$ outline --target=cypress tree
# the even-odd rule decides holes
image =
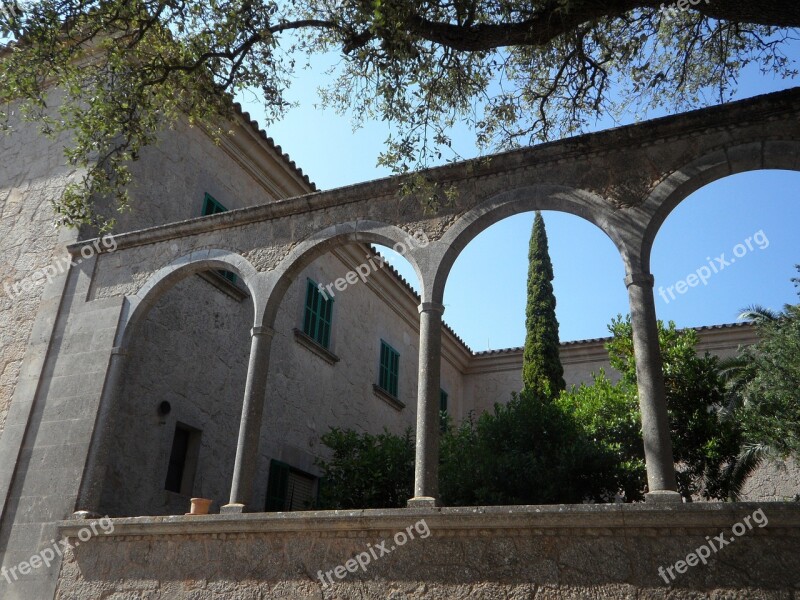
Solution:
[[[566,386],[559,354],[559,328],[555,313],[556,303],[552,283],[554,275],[548,248],[548,243],[544,221],[538,210],[533,224],[529,247],[529,267],[527,283],[526,338],[523,355],[523,391],[548,400],[555,398]]]

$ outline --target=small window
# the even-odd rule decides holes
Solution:
[[[313,508],[314,500],[314,489],[316,478],[309,474],[294,468],[287,464],[273,459],[270,464],[265,511],[270,512],[276,512],[307,510]]]
[[[448,401],[448,396],[447,392],[440,388],[440,429],[442,432],[446,431],[447,423]]]
[[[319,286],[309,278],[307,284],[303,325],[303,332],[323,347],[328,350],[330,343],[332,316],[333,298],[328,298],[319,290]]]
[[[379,379],[378,386],[393,397],[398,397],[399,353],[382,339],[381,341]]]
[[[229,211],[228,209],[209,194],[205,193],[202,212],[202,216],[207,216]],[[229,271],[221,271],[223,270],[217,272],[227,280],[233,283],[237,283],[237,278],[236,274]]]
[[[197,466],[199,452],[201,432],[178,422],[176,426],[169,460],[165,485],[165,490],[185,495],[191,495]]]
[[[228,209],[206,192],[204,199],[202,214],[202,216],[207,216],[229,211]]]

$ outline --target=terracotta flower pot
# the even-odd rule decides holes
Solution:
[[[204,498],[191,498],[191,510],[190,515],[207,515],[211,504],[212,504],[213,500]]]

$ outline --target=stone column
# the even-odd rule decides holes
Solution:
[[[429,507],[438,505],[439,420],[442,316],[445,308],[442,304],[433,302],[424,302],[419,307],[420,319],[418,392],[414,497],[408,500],[408,507]]]
[[[252,338],[247,378],[241,417],[230,499],[229,504],[220,507],[223,513],[243,513],[252,506],[253,484],[256,473],[263,409],[265,401],[271,342],[275,331],[270,327],[254,327],[251,332]]]
[[[89,449],[83,476],[76,501],[74,518],[94,518],[102,516],[100,512],[105,471],[110,451],[110,444],[113,438],[111,429],[113,425],[111,417],[115,402],[120,393],[127,352],[124,348],[116,347],[112,349],[105,383],[100,400],[98,414]]]
[[[666,401],[666,397],[653,291],[654,279],[651,273],[634,273],[627,276],[625,282],[628,290],[633,334],[633,346],[635,359],[649,492],[645,500],[652,502],[682,502],[677,489]]]

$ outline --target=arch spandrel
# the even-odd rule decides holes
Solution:
[[[606,200],[591,192],[562,185],[548,184],[538,184],[518,188],[501,193],[489,198],[459,217],[436,243],[434,247],[438,255],[438,260],[431,297],[434,301],[441,302],[448,275],[453,265],[466,246],[481,233],[504,219],[519,214],[536,210],[547,210],[567,213],[580,217],[594,225],[606,234],[619,249],[624,241],[617,231]]]
[[[266,297],[261,314],[263,324],[270,326],[274,323],[280,304],[290,285],[305,268],[318,258],[334,248],[349,243],[377,244],[392,247],[399,243],[406,243],[412,234],[396,226],[376,221],[359,219],[352,221],[336,224],[316,233],[301,241],[291,249],[277,267],[266,276]],[[420,282],[420,287],[424,294],[426,282],[431,279],[423,261],[418,260],[422,249],[408,252],[404,255],[412,266]]]
[[[178,282],[194,274],[210,270],[224,270],[233,272],[239,277],[248,290],[255,309],[256,321],[253,326],[260,325],[258,318],[264,294],[262,279],[252,265],[241,255],[228,250],[218,249],[202,249],[179,257],[154,272],[136,292],[126,296],[123,313],[115,346],[123,347],[127,344],[138,323],[153,305]]]
[[[166,263],[205,248],[232,248],[265,277],[282,269],[301,243],[342,223],[369,222],[388,224],[406,232],[421,229],[433,243],[427,250],[412,255],[429,301],[440,293],[448,269],[443,267],[431,282],[431,262],[450,263],[469,239],[492,221],[524,210],[509,198],[548,185],[561,189],[544,195],[553,201],[531,202],[525,209],[564,210],[589,219],[609,235],[622,253],[629,273],[646,271],[650,247],[660,224],[679,201],[697,188],[722,176],[755,168],[798,169],[798,152],[796,139],[800,141],[800,89],[788,91],[524,149],[425,171],[431,182],[458,189],[458,199],[431,215],[421,202],[397,196],[403,179],[395,177],[302,196],[119,236],[119,250],[99,256],[93,275],[93,299],[132,295]],[[493,206],[487,199],[506,198],[506,207]]]
[[[640,237],[640,245],[632,249],[643,265],[649,265],[652,247],[660,229],[669,216],[681,203],[698,190],[711,183],[736,174],[759,170],[787,170],[800,171],[800,139],[796,140],[776,140],[736,143],[709,152],[676,169],[655,187],[642,204],[641,210],[647,216],[647,224]]]

